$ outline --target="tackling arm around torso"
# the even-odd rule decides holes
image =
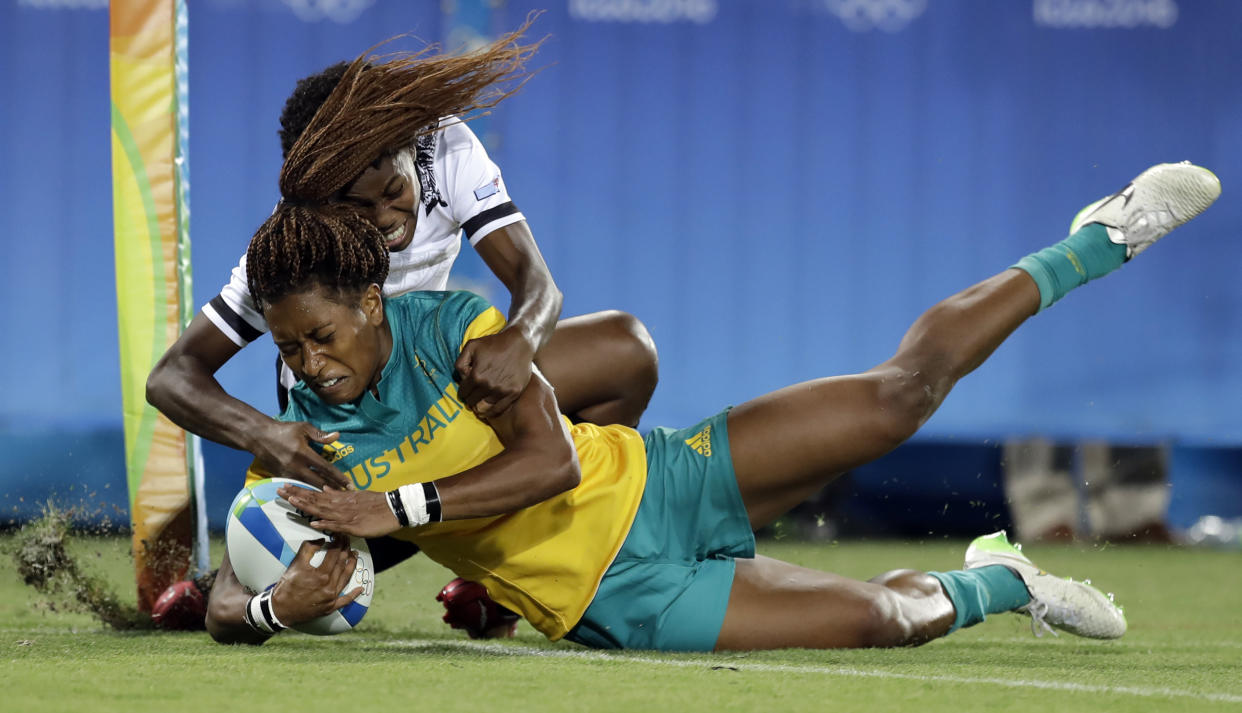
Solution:
[[[576,487],[581,479],[581,471],[573,441],[563,418],[559,412],[551,386],[536,371],[518,399],[506,411],[486,419],[505,449],[491,458],[457,474],[434,480],[439,493],[442,520],[453,520],[494,516],[518,511]],[[386,493],[370,491],[313,491],[285,486],[278,493],[291,504],[313,516],[311,526],[320,530],[366,537],[384,536],[401,528],[389,505]]]
[[[530,378],[532,363],[536,354],[551,338],[560,315],[563,298],[552,277],[526,222],[518,221],[491,232],[475,245],[477,252],[511,294],[507,325],[499,332],[465,344],[455,366],[461,381],[460,395],[464,402],[481,417],[504,412],[522,392]]]
[[[200,312],[193,319],[185,331],[160,359],[148,377],[145,390],[148,402],[179,426],[190,432],[219,443],[252,453],[276,474],[298,479],[317,486],[332,484],[343,487],[347,481],[337,469],[331,466],[309,445],[309,441],[330,442],[329,435],[306,423],[277,421],[228,394],[214,377],[215,372],[241,349]]]

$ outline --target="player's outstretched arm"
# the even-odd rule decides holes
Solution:
[[[497,333],[472,340],[464,345],[456,366],[461,381],[459,393],[465,404],[483,418],[504,412],[520,395],[530,379],[532,363],[536,354],[551,338],[561,311],[563,299],[525,221],[520,221],[492,231],[476,244],[476,250],[495,275],[507,288],[511,297],[506,326]]]
[[[558,410],[552,388],[539,373],[535,372],[525,390],[509,409],[487,420],[506,449],[490,459],[459,474],[435,480],[442,521],[493,516],[520,510],[576,487],[582,477],[572,439]],[[319,530],[365,537],[385,535],[400,529],[401,525],[389,504],[387,493],[367,491],[313,491],[297,487],[284,486],[277,492],[292,505],[313,517],[309,525]]]
[[[486,420],[506,449],[482,464],[456,475],[436,481],[444,520],[474,518],[512,512],[525,508],[577,487],[581,479],[581,471],[573,441],[558,407],[553,388],[536,369],[527,387],[510,408]]]
[[[348,538],[338,538],[332,542],[314,541],[303,542],[289,567],[273,588],[265,609],[256,603],[248,621],[247,611],[257,597],[245,589],[235,575],[226,552],[211,592],[206,619],[207,631],[217,643],[260,645],[280,630],[326,615],[347,605],[362,593],[362,586],[345,592],[356,568],[356,556],[348,545]],[[311,561],[320,550],[325,554],[316,567]]]
[[[149,375],[146,385],[146,395],[148,402],[185,430],[216,442],[252,453],[273,474],[297,479],[319,487],[329,486],[346,487],[347,479],[311,446],[309,442],[329,443],[336,437],[303,423],[278,422],[228,394],[214,377],[215,372],[241,349],[200,312],[194,318],[187,329],[160,359]]]

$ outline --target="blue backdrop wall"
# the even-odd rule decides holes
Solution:
[[[478,126],[566,295],[566,315],[619,307],[644,319],[661,349],[662,380],[643,425],[678,425],[796,380],[865,369],[890,355],[906,326],[930,304],[1064,235],[1074,212],[1155,162],[1191,159],[1216,170],[1226,189],[1221,203],[1169,242],[1033,320],[951,396],[919,438],[975,442],[1027,435],[1242,447],[1236,409],[1242,401],[1242,282],[1237,279],[1242,204],[1229,196],[1242,182],[1242,3],[1220,0],[511,0],[476,4],[493,33],[516,27],[530,10],[543,9],[533,34],[548,34],[535,80]],[[106,493],[123,508],[124,488],[111,223],[106,6],[99,0],[8,0],[0,5],[0,72],[11,85],[0,105],[1,299],[8,319],[0,365],[8,380],[0,407],[0,437],[15,450],[0,465],[0,510],[22,516],[48,490]],[[277,197],[277,114],[296,79],[399,33],[458,46],[440,0],[195,0],[190,3],[190,172],[195,296],[200,305],[214,295]],[[247,349],[219,375],[226,388],[263,409],[274,410],[270,341]],[[247,459],[209,447],[209,476],[227,500]],[[504,293],[468,249],[457,275],[504,306]]]

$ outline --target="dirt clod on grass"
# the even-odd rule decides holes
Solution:
[[[101,578],[83,570],[67,550],[66,545],[69,535],[70,513],[48,504],[41,517],[23,526],[17,534],[13,555],[19,574],[25,583],[48,598],[47,605],[50,610],[84,613],[95,617],[107,626],[119,631],[153,628],[150,617],[139,612],[136,607],[121,602],[116,594]]]

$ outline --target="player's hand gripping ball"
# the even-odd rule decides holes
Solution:
[[[323,540],[330,535],[311,528],[307,517],[277,495],[277,490],[285,484],[315,490],[319,490],[302,482],[284,478],[271,478],[259,481],[241,490],[230,506],[226,527],[227,550],[232,567],[240,583],[253,592],[261,592],[275,585],[293,560],[301,544],[308,540]],[[350,630],[359,623],[368,610],[374,594],[374,568],[368,546],[364,538],[350,537],[350,546],[358,558],[354,573],[342,594],[360,586],[364,588],[360,596],[339,610],[306,622],[292,624],[291,628],[310,634],[323,635],[337,634]],[[317,567],[326,553],[320,550],[310,562]]]
[[[519,615],[492,600],[483,585],[459,577],[448,583],[435,598],[443,603],[446,611],[442,619],[453,628],[465,630],[472,639],[512,637],[515,633]]]

